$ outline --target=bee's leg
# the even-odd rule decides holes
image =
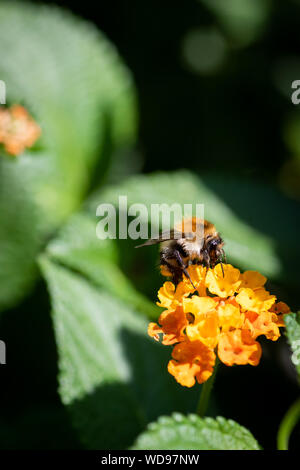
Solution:
[[[177,261],[181,267],[183,272],[187,278],[188,278],[192,285],[195,290],[196,288],[193,283],[188,272],[179,252],[180,251],[175,250],[174,253]]]
[[[222,248],[223,262],[224,260],[226,265],[227,263],[227,261],[225,252],[223,248]]]
[[[182,269],[177,267],[176,267],[169,262],[168,261],[167,256],[165,256],[162,252],[161,255],[160,264],[166,266],[170,272],[172,276],[172,280],[174,283],[176,287],[178,283],[179,283],[182,278]]]
[[[222,273],[223,275],[223,279],[224,277],[224,269],[223,264],[221,259],[219,258],[216,262],[212,263],[211,266],[213,268],[218,264],[222,265],[221,266]]]
[[[183,267],[183,271],[185,275],[189,280],[191,283],[191,284],[196,291],[196,288],[192,281],[188,272],[185,267],[184,269]]]
[[[178,285],[181,280],[182,282],[182,270],[180,269],[176,269],[178,270],[174,270],[173,275],[173,276],[172,280],[176,287]]]
[[[182,279],[182,271],[184,271],[180,268],[177,268],[175,267],[171,264],[167,262],[165,264],[171,273],[172,275],[172,282],[177,286]]]
[[[224,270],[222,261],[220,261],[222,271],[223,277],[224,279]]]
[[[174,253],[176,260],[183,270],[184,268],[185,270],[186,266],[184,263],[178,250],[174,250]]]
[[[207,268],[209,268],[211,266],[211,262],[209,254],[207,250],[205,249],[206,250],[202,250],[202,264]]]

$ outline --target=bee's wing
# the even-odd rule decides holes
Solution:
[[[148,240],[144,243],[134,247],[136,248],[145,247],[143,246],[148,246],[161,243],[161,242],[176,239],[178,239],[182,237],[182,233],[176,230],[172,229],[161,233],[157,238],[150,239]]]

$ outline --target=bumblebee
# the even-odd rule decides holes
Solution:
[[[193,217],[188,219],[184,219],[171,230],[160,233],[157,238],[150,239],[141,245],[135,247],[137,248],[157,244],[161,244],[160,249],[160,264],[166,267],[171,274],[173,282],[177,285],[182,278],[183,274],[189,279],[192,284],[187,268],[191,264],[199,264],[208,267],[213,267],[220,262],[223,270],[222,261],[227,259],[223,248],[224,242],[213,224],[206,220]]]

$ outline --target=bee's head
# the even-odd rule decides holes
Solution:
[[[223,249],[224,243],[221,237],[220,236],[216,236],[216,237],[209,239],[206,244],[206,248],[208,252],[210,260],[211,265],[213,266],[222,260],[222,259],[224,255],[224,251]]]

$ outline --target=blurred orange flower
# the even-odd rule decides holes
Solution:
[[[247,271],[243,273],[229,264],[223,264],[224,275],[220,265],[209,269],[196,265],[192,265],[187,268],[194,286],[186,277],[176,286],[170,281],[164,283],[158,294],[159,300],[158,305],[166,309],[159,317],[158,323],[149,323],[148,334],[158,340],[161,333],[163,345],[174,345],[171,359],[168,365],[168,370],[182,386],[191,387],[197,382],[204,383],[212,374],[217,352],[219,358],[226,366],[249,364],[255,366],[259,363],[262,351],[257,339],[261,335],[275,342],[280,336],[279,327],[284,326],[283,315],[289,312],[289,307],[283,302],[276,303],[276,297],[272,295],[264,288],[267,278],[255,271]]]
[[[12,155],[16,156],[23,152],[26,147],[31,147],[41,134],[41,129],[36,123],[23,106],[19,105],[14,105],[9,108],[0,108],[0,143],[2,143],[6,152]]]

